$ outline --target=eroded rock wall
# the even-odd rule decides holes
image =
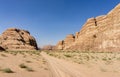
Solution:
[[[62,49],[67,50],[65,49],[72,50],[88,51],[120,51],[120,4],[117,5],[117,6],[106,15],[104,15],[93,18],[88,19],[84,25],[83,26],[81,30],[75,34],[75,38],[73,43],[73,41],[68,44],[63,44],[64,46],[64,48]]]

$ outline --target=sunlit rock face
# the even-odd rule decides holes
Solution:
[[[57,48],[62,47],[64,47],[61,49],[66,50],[73,50],[88,51],[120,51],[120,4],[118,4],[115,8],[108,13],[108,14],[96,17],[90,18],[89,18],[83,26],[81,30],[79,31],[81,32],[76,32],[74,41],[73,40],[67,44],[65,46],[65,43],[60,44],[55,47],[59,47]]]
[[[34,37],[30,35],[30,32],[26,30],[23,30],[14,28],[10,28],[8,29],[1,34],[0,37],[0,46],[6,50],[36,50],[37,49],[37,45],[36,41]]]

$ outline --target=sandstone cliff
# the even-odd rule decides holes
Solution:
[[[37,48],[37,44],[35,38],[31,36],[29,32],[25,30],[22,30],[14,28],[10,28],[8,29],[1,34],[0,37],[0,46],[6,50],[36,50]]]
[[[104,15],[93,18],[88,19],[84,25],[83,26],[81,30],[75,34],[75,36],[72,40],[68,40],[66,45],[66,43],[64,39],[63,41],[58,43],[56,47],[57,47],[57,49],[69,50],[73,50],[90,51],[120,51],[120,4],[117,5],[117,6],[106,15]]]

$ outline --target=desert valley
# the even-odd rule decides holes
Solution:
[[[100,16],[91,18],[88,19],[80,31],[75,33],[75,36],[74,34],[70,34],[63,40],[59,41],[56,45],[57,46],[47,46],[44,48],[40,48],[38,47],[36,39],[31,35],[29,31],[21,29],[14,28],[10,28],[4,31],[0,36],[0,77],[120,77],[120,4],[118,4],[118,5],[105,15]]]

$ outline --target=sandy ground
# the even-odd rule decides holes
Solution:
[[[97,57],[98,61],[89,62],[89,61],[85,63],[81,64],[78,64],[74,62],[72,62],[72,59],[73,57],[70,58],[71,61],[70,61],[66,59],[67,60],[60,59],[53,57],[49,56],[45,53],[42,52],[41,54],[48,62],[50,66],[50,68],[53,74],[53,77],[120,77],[120,61],[114,60],[117,62],[113,62],[109,64],[109,63],[109,62],[104,62],[107,63],[108,63],[107,65],[105,64],[98,58]],[[101,57],[102,59],[102,57],[106,60],[107,59],[103,57],[106,56],[106,52],[104,55],[104,53],[101,55],[99,52],[97,55]],[[116,56],[120,57],[119,53],[118,55],[117,53]],[[96,57],[96,53],[94,54]],[[87,56],[85,55],[81,54],[84,56]],[[54,51],[53,54],[55,54]],[[109,58],[108,55],[107,58]],[[83,58],[86,59],[86,57]],[[90,53],[89,55],[91,55]],[[84,59],[83,61],[85,61]],[[92,55],[93,57],[93,54]],[[110,55],[111,57],[111,54]],[[58,58],[58,55],[57,56]],[[95,62],[97,63],[94,63]]]
[[[75,56],[73,57],[68,56],[68,54],[67,53],[67,58],[63,58],[59,59],[58,57],[59,57],[57,54],[57,58],[49,55],[44,52],[39,53],[31,52],[14,52],[10,51],[12,52],[0,52],[0,77],[120,77],[120,61],[118,60],[113,61],[112,63],[106,60],[106,58],[104,58],[102,59],[106,61],[106,64],[104,64],[100,59],[99,61],[99,57],[97,57],[98,61],[92,61],[92,59],[91,58],[89,62],[88,60],[88,56],[87,59],[85,56],[87,55],[82,54],[81,59],[84,55],[84,59],[82,59],[85,63],[80,64],[76,63],[73,61]],[[6,72],[6,68],[12,69],[13,73],[8,73]],[[28,68],[21,68],[20,66],[21,64],[25,64],[23,65],[27,67]],[[108,57],[113,55],[110,54],[110,55],[106,57],[111,60],[112,59]],[[119,59],[120,55],[116,54],[117,58]],[[90,54],[88,54],[93,56],[91,57],[96,57],[93,54]],[[74,60],[78,60],[80,59],[76,59]],[[116,60],[116,58],[114,55],[113,58],[114,56]],[[96,55],[101,55],[99,54],[98,54]],[[60,55],[63,53],[59,54]],[[31,70],[32,68],[32,72]],[[78,56],[78,53],[77,54]],[[79,55],[80,57],[80,54]],[[96,62],[98,63],[95,63]]]
[[[43,59],[41,55],[37,54],[39,55],[34,54],[29,52],[29,53],[24,52],[22,53],[17,53],[17,54],[14,52],[7,53],[3,52],[0,52],[0,71],[1,69],[0,73],[0,77],[49,77],[50,75],[49,69],[47,64],[45,60]],[[10,68],[14,73],[6,73],[4,72],[6,68]],[[24,64],[24,65],[28,67],[26,68],[22,68],[21,69],[20,64]],[[30,71],[26,69],[29,68],[33,70],[34,71]]]

